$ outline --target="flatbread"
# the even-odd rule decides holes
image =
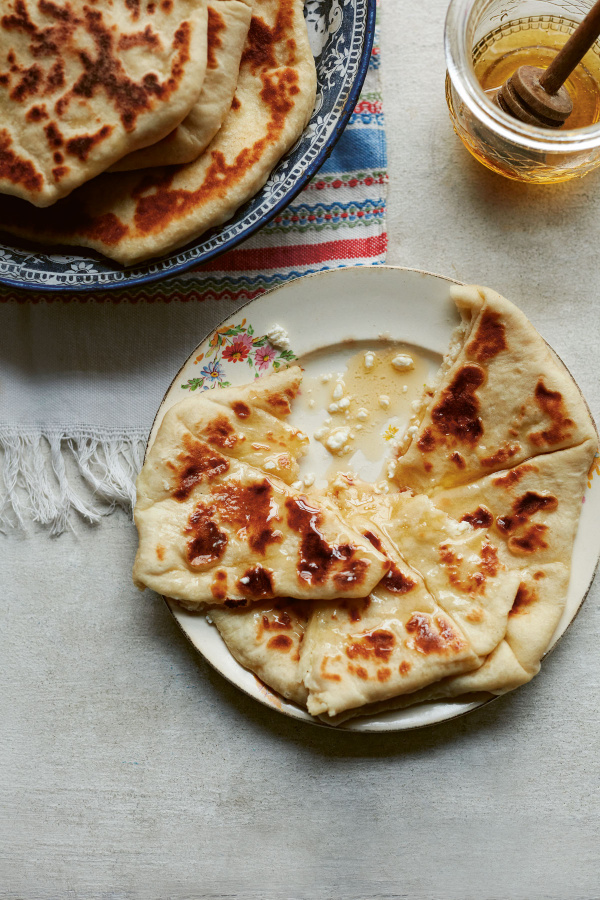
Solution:
[[[99,173],[126,154],[164,138],[187,115],[199,97],[206,68],[207,13],[205,0],[171,0],[161,3],[148,0],[106,0],[101,4],[70,3],[65,0],[39,1],[30,0],[4,0],[0,24],[0,192],[22,198],[39,207],[47,207]],[[36,214],[24,203],[23,214]]]
[[[254,673],[266,684],[288,699],[305,706],[309,694],[303,683],[300,668],[300,653],[308,619],[312,611],[312,603],[308,601],[291,601],[286,598],[252,605],[249,609],[233,609],[215,608],[210,610],[210,617],[218,629],[229,650],[239,663]]]
[[[92,248],[127,266],[171,251],[197,238],[208,229],[226,221],[264,185],[273,167],[298,139],[310,117],[316,96],[316,72],[304,21],[302,0],[263,0],[252,19],[242,59],[234,102],[221,128],[205,152],[190,165],[144,170],[139,173],[106,174],[80,189],[48,213],[34,211],[13,199],[0,207],[0,227],[9,232],[46,244],[71,244]]]
[[[205,149],[218,131],[231,106],[237,84],[240,62],[252,15],[252,3],[245,0],[208,0],[208,60],[206,73],[199,98],[189,114],[177,128],[161,141],[146,148],[127,155],[110,168],[111,172],[128,171],[156,166],[192,163]]]
[[[344,488],[342,479],[338,478],[332,487],[332,493],[344,516],[358,530],[363,530],[367,521],[386,537],[400,559],[423,576],[427,589],[435,601],[458,626],[477,655],[483,657],[489,654],[504,637],[508,618],[518,586],[518,575],[508,570],[495,543],[486,530],[475,528],[467,522],[459,522],[439,509],[424,495],[413,496],[408,492],[392,494],[375,494],[371,486],[356,479]]]
[[[232,390],[223,403],[213,403],[208,390],[177,404],[166,413],[137,482],[135,519],[139,534],[139,546],[134,567],[134,581],[173,598],[193,609],[207,603],[236,606],[280,596],[302,599],[364,596],[374,587],[388,568],[388,561],[369,542],[344,523],[334,505],[326,500],[317,503],[285,484],[296,476],[297,456],[304,448],[306,437],[260,407],[253,409],[241,399],[256,394],[258,403],[272,404],[275,397],[287,397],[284,374],[272,376],[277,389]],[[297,375],[288,375],[288,391],[292,394]],[[255,440],[258,428],[262,440]]]
[[[439,385],[425,399],[429,401],[419,415],[416,431],[408,448],[401,448],[393,480],[402,488],[407,486],[415,492],[431,494],[440,489],[472,481],[535,456],[595,439],[595,429],[580,393],[568,372],[551,351],[523,313],[507,300],[487,288],[453,286],[450,293],[466,320],[457,355],[445,366]]]
[[[542,658],[548,647],[564,610],[569,581],[573,545],[577,531],[587,471],[596,451],[596,442],[587,441],[576,447],[542,455],[511,469],[491,475],[474,483],[438,493],[432,502],[458,521],[465,520],[490,533],[508,570],[518,575],[518,588],[508,618],[505,636],[480,667],[417,691],[413,694],[361,710],[360,716],[415,704],[483,692],[500,695],[528,682],[539,672]],[[350,713],[336,718],[335,725],[347,720]]]

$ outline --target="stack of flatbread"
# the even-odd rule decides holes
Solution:
[[[217,389],[182,401],[167,411],[140,475],[135,517],[140,539],[133,579],[195,610],[207,611],[236,659],[282,695],[336,725],[347,718],[424,701],[482,692],[501,694],[529,681],[537,672],[564,609],[573,548],[587,474],[597,449],[597,435],[583,399],[570,376],[521,312],[495,292],[476,287],[452,288],[462,319],[434,386],[425,390],[409,435],[390,471],[392,490],[359,481],[353,474],[338,475],[325,491],[302,493],[293,487],[308,438],[285,421],[303,376],[297,366],[260,379],[246,387]]]
[[[312,113],[316,92],[316,74],[303,16],[303,0],[259,0],[254,10],[254,0],[106,0],[101,4],[79,0],[6,0],[0,12],[0,193],[7,194],[0,205],[0,229],[46,244],[71,244],[93,248],[123,264],[132,264],[173,250],[230,218],[266,181],[275,164],[297,140]]]

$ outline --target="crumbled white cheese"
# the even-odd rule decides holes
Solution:
[[[330,426],[332,421],[329,417],[324,420],[325,421],[325,425]]]
[[[304,477],[304,486],[308,488],[308,487],[312,486],[315,480],[315,476],[314,473],[307,473]]]
[[[319,441],[323,439],[326,435],[328,431],[327,427],[323,426],[314,432],[314,438]]]
[[[366,369],[370,369],[373,367],[375,359],[374,353],[369,351],[365,353],[364,364]]]
[[[267,338],[272,345],[280,349],[285,350],[289,349],[290,345],[290,339],[287,330],[282,326],[276,323],[267,333]]]
[[[403,354],[399,354],[399,355],[393,358],[391,362],[392,366],[399,371],[406,371],[410,370],[414,368],[414,362],[411,356]]]
[[[349,437],[350,429],[346,427],[341,427],[332,431],[325,442],[327,449],[334,453],[339,453],[345,446]]]
[[[360,424],[359,424],[355,426],[355,430],[358,431],[362,430],[363,428],[364,427]]]
[[[417,432],[418,430],[418,426],[416,425],[412,425],[408,427],[406,431],[406,435],[414,436]]]
[[[415,411],[415,412],[419,410],[421,403],[421,402],[418,398],[417,400],[413,400],[410,405],[412,410]]]
[[[248,576],[244,576],[240,579],[240,583],[245,584],[249,584],[250,579]]]
[[[389,485],[387,484],[383,484],[381,489],[382,493],[386,493],[385,494],[389,493]]]
[[[308,440],[307,435],[299,429],[296,433],[297,438],[301,441],[305,441]]]
[[[298,480],[291,484],[291,487],[296,490],[300,490],[304,487],[303,481],[299,480]]]
[[[364,408],[360,408],[357,412],[356,414],[356,418],[360,421],[365,421],[369,418],[369,414],[368,410]]]
[[[206,618],[207,623],[211,625],[214,624],[214,620],[212,618],[209,614],[206,614],[205,618]]]
[[[408,391],[408,385],[404,384],[402,388],[403,393],[409,392]]]
[[[267,460],[264,464],[264,469],[268,471],[272,471],[276,468],[276,464],[271,460]]]
[[[335,402],[341,399],[343,395],[343,387],[342,383],[338,382],[335,387],[333,391],[332,398]]]
[[[339,402],[339,409],[343,410],[344,409],[348,408],[350,403],[350,398],[346,397],[343,397]]]
[[[378,402],[380,407],[384,409],[388,409],[390,405],[390,399],[388,395],[383,394],[378,397]]]
[[[331,413],[335,413],[339,411],[339,406],[337,402],[331,402],[328,407],[328,411]]]
[[[387,478],[389,479],[393,478],[393,477],[395,473],[396,464],[394,460],[389,460],[387,466]]]
[[[311,398],[310,400],[309,398],[308,404],[309,408],[314,408],[315,404],[315,400]]]
[[[320,380],[322,384],[325,384],[332,380],[332,373],[327,373],[329,374],[323,374],[320,376]]]

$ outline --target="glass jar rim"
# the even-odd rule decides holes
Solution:
[[[469,108],[486,126],[506,140],[530,149],[563,153],[576,147],[578,151],[600,147],[600,122],[583,128],[556,131],[520,122],[504,112],[492,102],[482,89],[476,77],[472,61],[472,48],[467,46],[467,32],[471,14],[477,0],[451,0],[446,17],[444,40],[446,63],[451,82],[462,100]]]

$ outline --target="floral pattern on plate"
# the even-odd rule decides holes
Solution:
[[[213,333],[206,353],[201,353],[193,362],[197,365],[204,363],[199,375],[180,385],[182,389],[190,391],[211,389],[218,386],[228,387],[232,384],[227,379],[228,367],[240,363],[248,365],[255,379],[266,373],[271,369],[277,370],[290,364],[296,357],[292,351],[275,347],[266,335],[256,335],[253,326],[245,319],[238,325],[226,325],[219,328]]]

